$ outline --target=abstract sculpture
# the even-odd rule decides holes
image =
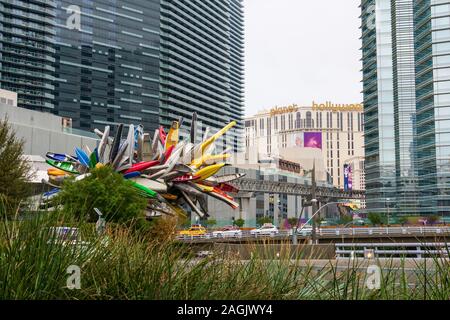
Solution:
[[[122,140],[124,125],[119,124],[114,138],[110,137],[110,126],[106,126],[103,132],[96,129],[95,132],[101,139],[96,149],[91,151],[86,145],[84,149],[75,148],[75,155],[47,153],[47,163],[54,168],[48,169],[49,180],[42,181],[55,188],[44,194],[43,200],[45,205],[52,205],[52,199],[56,197],[61,187],[61,182],[69,176],[75,176],[76,182],[90,176],[90,170],[103,166],[111,166],[115,171],[120,173],[127,179],[148,199],[147,216],[174,215],[186,216],[183,205],[189,206],[192,211],[202,218],[208,217],[207,206],[207,196],[211,196],[226,203],[234,209],[238,208],[238,203],[227,193],[237,193],[239,190],[229,183],[234,180],[241,178],[244,174],[235,174],[220,176],[215,175],[226,165],[224,161],[231,156],[225,151],[218,154],[213,154],[216,141],[237,123],[232,122],[209,138],[207,132],[202,142],[196,144],[197,129],[196,122],[197,116],[194,112],[190,132],[190,141],[181,141],[179,135],[181,121],[173,121],[170,130],[166,133],[163,127],[158,128],[154,133],[149,157],[150,161],[143,161],[144,131],[142,126],[130,125],[126,139]]]

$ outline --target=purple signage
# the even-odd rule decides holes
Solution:
[[[313,148],[322,149],[322,133],[320,132],[305,132],[304,135],[304,146],[307,148]]]
[[[351,165],[345,164],[344,167],[344,190],[347,191],[351,191],[352,189],[352,169]]]

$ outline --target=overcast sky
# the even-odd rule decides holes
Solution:
[[[244,0],[245,11],[246,65],[246,114],[251,115],[262,109],[293,104],[310,105],[312,101],[332,101],[338,103],[358,103],[362,102],[361,88],[360,35],[359,6],[360,0]]]

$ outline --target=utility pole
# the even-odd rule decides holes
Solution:
[[[390,224],[390,205],[389,201],[390,203],[390,198],[388,198],[386,199],[387,203],[387,225],[389,228]]]
[[[312,201],[311,199],[312,205],[312,211],[314,214],[317,210],[317,206],[316,189],[316,176],[315,163],[315,159],[313,163],[312,180],[312,186],[311,191]],[[314,217],[312,220],[312,243],[316,245],[317,240],[316,229],[316,220]]]

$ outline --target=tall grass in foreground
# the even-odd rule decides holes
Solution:
[[[0,221],[0,299],[202,299],[393,299],[448,299],[450,295],[450,269],[447,260],[435,259],[431,271],[427,266],[418,263],[414,272],[407,271],[405,267],[393,267],[382,272],[380,290],[369,290],[365,284],[367,276],[363,267],[356,261],[350,261],[345,269],[339,269],[330,263],[319,269],[309,266],[300,260],[292,261],[288,256],[275,260],[267,260],[256,255],[245,262],[229,254],[216,253],[212,258],[196,259],[187,247],[170,241],[157,243],[147,238],[134,229],[119,226],[109,227],[106,237],[97,237],[93,224],[77,224],[59,213],[46,213],[24,221]],[[59,225],[80,227],[82,240],[89,242],[83,246],[63,245],[52,238],[49,228]],[[81,270],[81,290],[66,289],[67,267],[77,265]]]

